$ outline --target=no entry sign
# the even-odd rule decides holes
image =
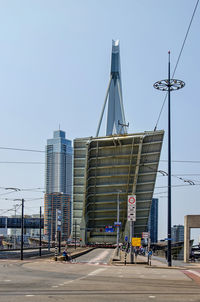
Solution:
[[[134,205],[136,202],[136,195],[128,195],[128,203],[132,205]]]

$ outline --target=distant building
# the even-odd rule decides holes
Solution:
[[[50,240],[55,240],[56,228],[56,209],[61,210],[62,220],[61,232],[62,240],[66,240],[70,236],[71,228],[71,219],[72,185],[72,152],[71,141],[66,139],[64,131],[59,130],[54,132],[53,139],[48,139],[46,149],[46,174],[45,181],[46,185],[45,192],[45,198],[44,221],[44,233],[52,239]]]
[[[150,233],[150,238],[152,243],[156,243],[158,240],[158,199],[154,198],[153,197],[152,201],[150,213],[149,217],[148,226],[148,230]]]
[[[172,242],[180,242],[184,241],[184,226],[182,225],[174,225],[171,229]]]
[[[40,215],[38,214],[33,214],[31,215],[24,215],[24,235],[28,237],[39,237],[40,231],[39,227],[37,228],[32,228],[33,218],[40,218]],[[11,236],[16,236],[20,237],[21,235],[21,228],[8,228],[8,235]],[[21,215],[13,215],[9,216],[13,219],[13,223],[17,225],[17,220],[20,219],[21,219]],[[42,227],[41,231],[42,237],[44,232],[44,231]],[[31,226],[29,227],[27,227],[27,223]],[[25,227],[25,219],[26,221],[27,222]],[[42,214],[42,220],[44,216]]]
[[[0,216],[0,220],[4,220],[5,218],[6,222],[6,223],[4,228],[0,228],[0,236],[7,236],[8,232],[7,225],[7,217],[3,216]]]

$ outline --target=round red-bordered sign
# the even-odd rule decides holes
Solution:
[[[130,197],[129,197],[128,201],[131,205],[135,204],[136,200],[136,198],[132,196]]]

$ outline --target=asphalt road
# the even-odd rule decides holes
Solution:
[[[109,259],[114,250],[104,249],[96,249],[87,254],[80,257],[73,263],[54,261],[49,259],[27,260],[23,261],[15,260],[0,260],[0,301],[3,302],[35,301],[33,302],[60,301],[71,301],[92,302],[107,301],[111,302],[136,301],[150,301],[152,300],[161,302],[168,301],[172,302],[177,301],[187,302],[191,301],[200,302],[200,284],[192,280],[180,270],[176,269],[156,268],[147,267],[144,265],[118,265],[114,266],[109,264]]]

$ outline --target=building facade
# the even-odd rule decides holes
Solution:
[[[148,230],[150,234],[150,239],[152,243],[156,243],[158,240],[158,199],[154,198],[153,197],[152,201],[150,213],[149,218],[148,226]]]
[[[65,138],[65,132],[60,130],[54,132],[53,139],[48,139],[46,149],[46,161],[45,190],[45,198],[44,221],[44,234],[50,238],[51,240],[55,240],[56,230],[56,209],[61,210],[62,221],[61,230],[61,236],[62,240],[66,240],[69,238],[71,231],[71,223],[72,191],[72,152],[71,141]]]
[[[184,226],[182,225],[174,225],[171,229],[172,242],[183,242],[184,240]]]

